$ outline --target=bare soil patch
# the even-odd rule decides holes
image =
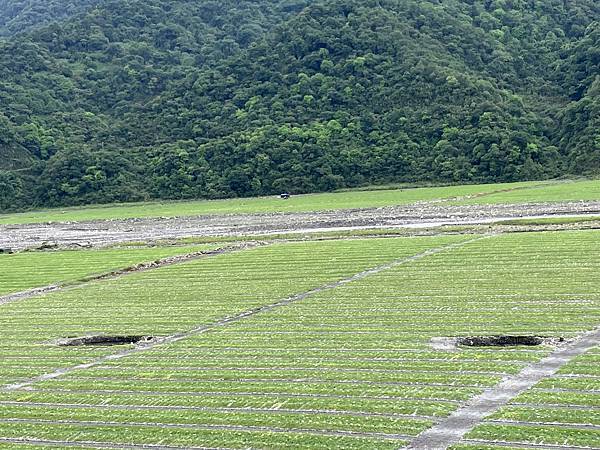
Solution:
[[[57,341],[55,345],[62,346],[106,346],[151,343],[155,338],[154,336],[142,335],[106,335],[102,334],[100,335],[91,335],[80,337],[62,338]]]
[[[457,345],[471,347],[497,347],[520,346],[538,346],[543,344],[545,340],[545,337],[535,336],[526,336],[504,335],[497,335],[495,336],[474,336],[458,338],[457,341]]]
[[[528,335],[488,335],[486,336],[446,337],[435,337],[430,340],[430,346],[436,350],[447,351],[456,351],[466,347],[501,347],[524,346],[539,346],[543,345],[550,346],[558,346],[572,341],[561,337],[555,337]]]

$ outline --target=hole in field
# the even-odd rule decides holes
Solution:
[[[89,336],[77,337],[60,339],[57,343],[60,346],[106,346],[119,345],[134,344],[149,343],[156,338],[152,336],[142,335],[93,335]]]
[[[483,347],[496,346],[500,347],[513,346],[535,346],[542,345],[546,340],[544,337],[532,336],[496,335],[498,336],[474,336],[458,338],[455,343],[458,345],[473,347]]]

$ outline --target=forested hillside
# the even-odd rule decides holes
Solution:
[[[598,172],[600,165],[600,4],[594,0],[345,0],[313,1],[309,0],[249,1],[121,0],[77,2],[79,10],[64,9],[76,2],[0,2],[0,25],[19,19],[26,31],[0,40],[0,209],[36,205],[59,205],[161,198],[208,198],[276,193],[280,191],[305,192],[392,181],[508,181]],[[48,11],[47,18],[64,19],[42,26],[44,19],[27,20],[16,3],[35,11],[37,5],[62,5]],[[0,28],[7,35],[16,31],[5,25]]]
[[[6,36],[27,31],[46,24],[72,16],[85,11],[102,0],[0,0],[0,36]]]

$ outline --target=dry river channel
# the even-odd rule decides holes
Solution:
[[[300,232],[304,233],[334,231],[348,231],[366,229],[423,228],[445,225],[475,225],[517,219],[555,217],[583,217],[600,216],[600,201],[580,201],[576,202],[478,205],[449,205],[442,202],[429,202],[390,207],[294,213],[205,215],[201,216],[108,220],[79,222],[54,222],[14,225],[0,225],[0,248],[19,250],[39,247],[46,243],[61,247],[78,246],[99,247],[121,243],[193,237],[210,237],[268,235]]]

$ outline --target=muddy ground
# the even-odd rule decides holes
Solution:
[[[434,202],[379,208],[300,213],[214,215],[173,218],[156,218],[14,225],[0,225],[0,248],[19,250],[38,247],[45,243],[62,247],[75,246],[87,246],[98,247],[120,243],[174,239],[186,237],[214,237],[306,232],[403,227],[425,228],[441,225],[465,225],[484,224],[499,220],[579,215],[600,215],[600,201],[527,204],[517,205],[469,205],[457,206]]]

